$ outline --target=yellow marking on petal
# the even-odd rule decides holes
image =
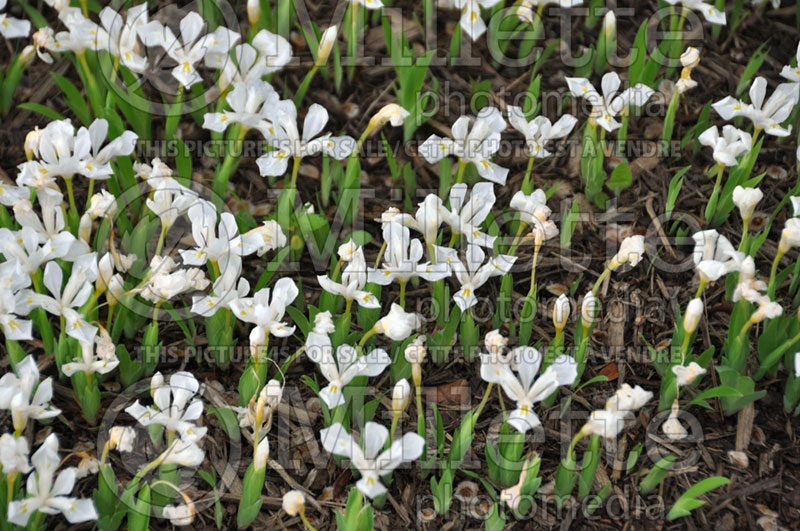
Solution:
[[[10,320],[8,324],[10,329],[13,331],[17,330],[19,328],[18,323],[16,320]]]
[[[282,151],[280,151],[277,155],[278,160],[282,160],[286,157],[286,153]]]
[[[474,10],[470,15],[470,19],[473,23],[474,22],[478,19],[478,16],[476,12]]]
[[[484,168],[485,169],[489,169],[490,165],[489,164],[486,160],[481,160],[481,163]]]
[[[184,73],[190,73],[191,71],[191,65],[188,61],[183,64],[183,69],[182,69]]]
[[[224,123],[228,120],[228,117],[226,116],[222,116],[220,120],[223,124]]]
[[[469,297],[471,293],[471,290],[469,289],[465,289],[464,291],[464,295],[465,297]]]
[[[521,407],[521,415],[524,417],[528,416],[530,414],[530,410],[528,405],[526,404]]]

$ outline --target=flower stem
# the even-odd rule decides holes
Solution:
[[[165,242],[165,238],[168,231],[168,227],[162,223],[161,231],[155,252],[155,256],[160,256]]]
[[[785,253],[779,246],[779,248],[774,259],[772,264],[771,269],[770,277],[768,285],[768,294],[770,298],[774,298],[775,291],[776,289],[775,285],[777,272],[779,264]]]
[[[535,156],[531,155],[529,158],[526,170],[521,189],[525,194],[529,194],[533,191],[533,187],[530,182],[530,180],[535,160]]]
[[[489,396],[493,389],[495,383],[489,383],[486,389],[483,397],[481,401],[476,409],[473,422],[476,423],[486,404]]]
[[[513,256],[519,244],[522,234],[528,225],[524,221],[520,220],[518,229],[514,239],[509,249],[508,254]]]
[[[405,297],[407,281],[399,281],[400,289],[400,293],[399,297],[400,299],[400,305],[405,311]]]
[[[592,294],[596,296],[599,289],[604,280],[609,276],[612,270],[610,268],[606,267],[597,280],[594,285],[592,289]]]
[[[299,511],[299,515],[307,531],[317,531],[315,527],[309,522],[305,514],[305,507],[301,507]]]
[[[535,280],[536,268],[538,259],[538,255],[541,247],[541,242],[536,242],[534,249],[533,260],[532,258],[531,274],[531,278],[529,291],[529,295],[533,293],[535,289]]]
[[[67,190],[70,209],[73,212],[77,213],[77,207],[74,194],[73,185],[73,177],[71,176],[69,177],[64,177],[65,182]]]
[[[249,130],[244,127],[240,127],[239,133],[234,141],[234,145],[228,150],[226,150],[226,155],[223,163],[213,181],[214,202],[218,207],[223,203],[226,193],[231,174],[237,167],[242,152],[241,145]]]
[[[384,254],[387,247],[387,242],[384,241],[380,249],[374,265],[374,269],[378,269],[382,258]]]
[[[305,350],[305,346],[301,346],[298,350],[293,353],[281,367],[280,370],[282,377],[286,373],[288,369],[291,365]]]
[[[374,327],[373,328],[366,332],[362,337],[358,345],[359,350],[363,349],[364,346],[368,340],[370,338],[377,333]]]
[[[458,166],[455,184],[460,184],[463,180],[467,163],[460,158],[459,158],[458,162]]]
[[[307,91],[314,77],[319,69],[319,65],[315,64],[308,73],[301,84],[297,91],[295,95],[294,102],[297,107],[300,107]]]

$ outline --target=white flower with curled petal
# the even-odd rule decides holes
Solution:
[[[697,363],[693,361],[688,366],[676,365],[672,367],[672,371],[676,378],[676,382],[679,387],[687,386],[695,382],[697,378],[707,373],[707,370],[702,367]]]
[[[456,9],[461,10],[460,26],[467,35],[474,41],[478,40],[487,30],[487,26],[481,15],[481,9],[488,9],[497,4],[500,0],[439,0],[439,7],[446,9]]]
[[[241,272],[241,264],[228,264],[212,285],[211,294],[205,295],[196,295],[192,297],[192,302],[191,312],[195,314],[207,317],[214,315],[219,309],[224,308],[230,309],[231,303],[236,300],[246,297],[250,290],[250,285],[246,278],[240,278]]]
[[[360,306],[367,308],[380,308],[381,306],[377,298],[371,293],[364,290],[368,276],[368,271],[365,258],[363,253],[363,249],[359,247],[352,255],[349,262],[342,272],[341,278],[341,282],[337,282],[325,275],[319,275],[317,278],[320,285],[324,290],[332,294],[341,296],[348,301],[354,301]]]
[[[15,220],[24,228],[28,227],[35,231],[41,243],[58,237],[66,227],[64,212],[62,207],[63,195],[59,192],[49,188],[38,190],[37,199],[41,212],[41,219],[36,213],[31,202],[26,198],[19,201],[13,207]]]
[[[264,288],[256,292],[252,298],[240,298],[231,302],[230,307],[236,317],[240,320],[255,325],[250,334],[250,341],[251,355],[260,355],[266,342],[267,336],[286,337],[290,336],[295,330],[295,326],[289,326],[282,321],[286,311],[286,307],[294,301],[299,292],[295,283],[292,279],[285,277],[278,280],[272,289]]]
[[[354,257],[356,252],[362,248],[356,244],[352,238],[345,243],[339,246],[337,250],[337,254],[342,262],[350,262]]]
[[[318,104],[311,105],[304,119],[302,137],[297,128],[297,112],[294,104],[280,106],[267,114],[267,118],[272,122],[273,133],[266,132],[266,140],[275,149],[266,153],[257,159],[257,163],[262,176],[280,176],[286,173],[289,160],[293,158],[300,159],[320,153],[324,153],[338,160],[342,160],[349,156],[355,148],[356,142],[352,137],[348,136],[333,137],[329,132],[319,137],[329,119],[328,111],[322,106]]]
[[[78,372],[83,372],[86,374],[106,374],[112,371],[119,365],[119,360],[115,359],[109,359],[99,356],[105,346],[100,336],[95,336],[88,342],[80,341],[81,352],[78,361],[69,362],[62,365],[61,370],[64,375],[69,377]]]
[[[614,439],[622,431],[626,422],[634,417],[634,412],[642,407],[653,398],[653,393],[646,391],[639,386],[632,387],[628,384],[624,384],[607,401],[604,409],[596,410],[591,413],[588,421],[580,430],[581,435],[599,435],[608,439]]]
[[[320,390],[319,395],[330,409],[344,404],[343,388],[355,378],[361,376],[378,376],[391,362],[389,355],[382,349],[376,349],[363,356],[359,356],[357,350],[349,345],[340,345],[336,350],[336,357],[333,356],[333,350],[328,335],[318,334],[307,355],[319,366],[320,371],[329,382],[327,386]]]
[[[61,31],[57,33],[50,27],[43,27],[34,33],[32,37],[35,50],[38,57],[44,62],[48,64],[53,64],[53,58],[48,52],[60,53],[72,51],[77,53],[84,52],[86,48],[86,42],[69,31]]]
[[[605,405],[606,409],[628,411],[638,410],[653,398],[653,393],[645,390],[638,385],[633,387],[628,384],[623,384],[607,401]]]
[[[0,437],[0,464],[4,474],[9,475],[16,473],[20,473],[27,474],[31,469],[29,462],[29,449],[26,437],[17,437],[7,432]]]
[[[308,334],[305,343],[305,351],[307,356],[311,359],[320,359],[333,357],[333,351],[332,344],[328,336],[336,330],[329,310],[317,313],[314,319],[314,326]],[[320,351],[327,349],[329,351],[324,353]]]
[[[567,77],[566,80],[572,95],[577,98],[585,98],[592,106],[590,120],[599,125],[609,133],[621,127],[621,123],[616,121],[615,117],[628,112],[630,107],[643,106],[655,91],[641,83],[627,89],[617,96],[621,83],[619,76],[614,72],[609,72],[603,76],[601,83],[602,95],[598,93],[589,80],[585,78],[573,78]]]
[[[42,264],[52,259],[59,258],[69,262],[74,261],[88,252],[88,246],[67,231],[63,231],[54,237],[46,240],[42,244],[42,235],[30,226],[24,226],[19,231],[13,232],[6,228],[0,228],[0,252],[9,259],[13,258],[18,262],[26,275],[34,274]]]
[[[800,83],[800,43],[798,43],[796,55],[796,66],[793,67],[789,65],[784,66],[780,73],[782,77],[794,83]]]
[[[383,236],[387,246],[384,256],[384,262],[380,269],[368,269],[368,281],[383,285],[387,285],[396,280],[400,282],[407,282],[412,278],[418,276],[431,282],[445,278],[451,274],[450,269],[446,263],[432,264],[428,262],[420,263],[423,256],[423,248],[419,239],[410,239],[410,232],[408,228],[393,221],[385,225],[383,229]]]
[[[219,80],[221,89],[226,90],[229,85],[237,86],[244,84],[259,83],[264,76],[277,72],[292,60],[292,48],[290,43],[282,36],[262,28],[254,37],[251,43],[242,43],[233,47],[235,61],[231,61],[227,56],[220,56],[206,64],[211,68],[222,68]]]
[[[553,154],[546,149],[548,142],[566,137],[573,129],[578,119],[568,114],[561,116],[554,125],[547,117],[537,116],[528,122],[521,108],[516,106],[508,106],[509,124],[524,136],[531,157],[542,158],[548,157]]]
[[[0,204],[9,207],[24,199],[29,199],[31,194],[29,187],[20,186],[16,186],[2,182],[0,182]]]
[[[456,184],[451,187],[449,197],[449,207],[440,206],[440,212],[443,220],[450,228],[453,234],[463,236],[469,243],[489,248],[493,247],[496,237],[487,234],[479,229],[480,225],[484,222],[496,201],[493,184],[488,182],[476,183],[470,193],[470,199],[466,200],[468,189],[467,185],[463,183]]]
[[[21,361],[16,364],[15,372],[9,372],[0,377],[0,409],[10,410],[14,429],[20,435],[26,428],[29,419],[45,420],[58,416],[62,410],[53,407],[50,403],[53,396],[53,380],[48,377],[40,382],[40,374],[37,366],[32,356],[28,355]]]
[[[260,257],[272,250],[285,247],[287,240],[280,225],[274,220],[267,220],[260,226],[253,229],[242,235],[243,249],[243,254],[248,255],[255,253]]]
[[[137,290],[145,300],[158,304],[168,301],[179,295],[187,292],[204,290],[210,283],[203,270],[196,268],[181,269],[174,271],[159,270],[151,268],[146,284]]]
[[[194,442],[189,442],[178,436],[174,441],[158,458],[160,465],[177,465],[187,467],[199,467],[203,462],[205,458],[205,452]]]
[[[558,228],[549,218],[552,212],[550,208],[546,206],[546,195],[543,190],[539,189],[527,195],[521,190],[514,194],[510,202],[509,206],[520,214],[520,220],[527,225],[531,227],[535,238],[539,243],[553,238],[558,235]]]
[[[148,22],[148,5],[147,2],[128,8],[125,18],[110,6],[105,7],[100,13],[99,18],[109,38],[107,45],[107,50],[132,72],[141,74],[147,69],[148,63],[147,58],[140,54],[140,49],[137,38],[139,29],[145,26]]]
[[[198,13],[193,11],[187,14],[180,22],[180,40],[174,34],[170,28],[157,21],[152,21],[138,28],[138,33],[147,47],[160,46],[178,64],[172,71],[172,75],[184,88],[189,88],[195,83],[202,80],[196,69],[197,64],[204,59],[211,64],[225,64],[223,59],[240,38],[239,34],[221,26],[213,32],[201,36],[206,23]]]
[[[620,247],[616,255],[612,257],[607,268],[613,270],[627,263],[634,268],[644,258],[645,250],[645,238],[641,235],[634,235],[626,238],[621,242]]]
[[[405,311],[400,305],[393,303],[388,314],[383,317],[374,325],[373,329],[375,333],[382,334],[394,341],[402,341],[409,337],[413,331],[421,326],[421,318],[419,314]]]
[[[29,21],[7,16],[5,13],[0,13],[0,35],[7,39],[10,39],[22,37],[26,37],[30,34],[31,25]],[[8,0],[0,0],[0,11],[4,10]]]
[[[208,262],[219,266],[222,271],[230,267],[238,269],[245,252],[245,248],[234,216],[229,212],[222,212],[216,231],[217,217],[217,209],[212,202],[201,199],[197,199],[192,206],[188,208],[187,213],[192,225],[192,234],[196,247],[192,249],[179,251],[185,265],[200,266]]]
[[[478,300],[475,295],[476,290],[485,284],[490,278],[508,273],[516,260],[516,256],[500,255],[492,257],[484,264],[485,254],[480,246],[469,244],[466,249],[463,262],[455,249],[440,247],[435,247],[437,263],[447,263],[461,286],[460,290],[453,295],[453,299],[462,312],[466,312],[470,308],[477,304]]]
[[[504,186],[509,170],[501,167],[490,161],[491,157],[499,150],[501,134],[505,129],[507,125],[500,111],[492,107],[485,107],[479,111],[476,119],[465,115],[458,118],[451,128],[452,138],[443,138],[432,134],[419,148],[419,152],[429,163],[433,164],[448,156],[456,156],[461,164],[474,164],[480,176],[484,179]]]
[[[737,185],[734,189],[732,196],[733,202],[737,206],[744,221],[749,222],[753,215],[756,205],[763,197],[763,193],[757,188],[745,188]]]
[[[30,291],[21,289],[29,286],[31,277],[25,274],[21,266],[17,260],[13,258],[0,264],[0,277],[6,279],[6,283],[0,286],[0,325],[6,338],[12,340],[32,340],[32,322],[19,317],[26,316],[35,305],[35,300],[29,299]]]
[[[742,262],[739,274],[739,280],[731,298],[733,302],[738,302],[741,298],[755,304],[760,304],[767,297],[762,293],[767,290],[767,286],[766,282],[755,279],[755,264],[752,257],[746,256]]]
[[[577,364],[572,357],[564,355],[559,356],[537,378],[542,360],[541,354],[533,347],[524,346],[515,348],[512,353],[517,375],[512,372],[511,366],[502,367],[499,383],[505,394],[516,402],[516,408],[510,414],[507,420],[509,424],[521,433],[525,433],[529,430],[541,424],[539,418],[533,410],[534,404],[545,399],[557,390],[560,386],[571,385],[577,377]]]
[[[435,245],[438,237],[439,228],[444,220],[443,203],[441,199],[435,194],[428,194],[422,202],[418,204],[418,208],[416,212],[413,216],[409,214],[399,214],[397,217],[397,222],[421,233],[427,246]]]
[[[168,505],[163,507],[162,511],[163,517],[169,519],[171,524],[178,527],[191,525],[196,514],[196,509],[194,504],[190,499],[187,503],[176,505]]]
[[[301,511],[304,511],[305,497],[303,493],[298,490],[290,490],[283,495],[282,502],[282,508],[288,515],[293,516],[299,515]]]
[[[163,230],[167,230],[173,226],[179,217],[189,209],[198,199],[197,194],[174,181],[173,179],[160,181],[158,185],[151,197],[146,198],[146,204],[149,209],[160,218]]]
[[[714,281],[731,272],[740,270],[744,259],[744,254],[735,250],[729,240],[713,229],[695,233],[692,237],[695,242],[693,253],[693,261],[702,281]]]
[[[381,425],[370,421],[365,424],[361,437],[362,448],[345,429],[343,425],[338,422],[320,431],[320,439],[325,450],[334,455],[348,458],[361,475],[356,487],[365,495],[371,499],[386,493],[387,489],[382,484],[379,478],[388,474],[402,464],[418,459],[422,454],[425,444],[424,439],[415,433],[406,433],[401,438],[394,440],[388,450],[383,450],[385,443],[389,436],[389,430]]]
[[[58,440],[55,434],[50,434],[35,453],[30,457],[35,471],[28,475],[24,499],[8,502],[8,521],[20,526],[26,526],[33,515],[37,513],[48,515],[62,514],[70,524],[96,520],[98,515],[93,501],[69,496],[75,486],[77,470],[72,467],[64,469],[56,476],[56,472],[61,463]]]
[[[43,283],[51,295],[32,293],[25,295],[32,298],[34,304],[44,308],[47,312],[57,316],[63,316],[65,320],[65,332],[70,336],[85,342],[92,341],[97,331],[97,327],[89,324],[78,310],[87,302],[92,292],[93,285],[98,275],[97,253],[91,253],[75,261],[70,275],[62,290],[63,272],[60,266],[55,262],[48,262],[44,269]]]
[[[499,384],[504,374],[504,371],[509,367],[513,360],[513,352],[506,354],[504,352],[508,342],[507,338],[503,337],[499,330],[492,330],[485,335],[484,342],[487,352],[481,352],[480,357],[481,361],[480,372],[481,379],[489,383]]]
[[[265,117],[268,112],[274,112],[275,106],[282,106],[287,109],[294,104],[288,100],[281,101],[280,97],[270,84],[266,82],[261,81],[248,84],[238,84],[228,93],[225,99],[230,111],[207,113],[204,116],[203,128],[222,133],[232,124],[240,124],[244,132],[253,129],[268,132],[272,125]]]
[[[751,316],[749,321],[753,324],[759,323],[767,319],[772,319],[778,317],[783,314],[783,308],[779,303],[770,301],[769,298],[764,298],[760,303],[756,311]]]
[[[94,194],[90,199],[89,207],[85,213],[93,220],[101,217],[111,220],[117,215],[117,200],[114,195],[105,190],[101,190],[100,192]]]
[[[71,51],[78,53],[88,50],[100,51],[101,50],[108,50],[110,39],[106,30],[93,21],[85,17],[81,9],[77,7],[67,7],[60,12],[58,17],[64,25],[68,28],[70,39],[74,47]]]
[[[781,238],[779,242],[778,251],[780,253],[786,253],[792,248],[800,246],[800,218],[794,217],[786,221],[781,233]]]
[[[722,129],[722,135],[720,136],[717,126],[711,126],[698,137],[700,144],[713,148],[713,157],[716,162],[723,166],[735,166],[738,164],[737,157],[745,153],[749,152],[752,146],[752,139],[751,135],[731,125],[725,125]]]
[[[142,406],[138,400],[124,410],[143,426],[158,425],[164,426],[168,433],[178,434],[185,443],[195,443],[204,437],[207,431],[206,427],[198,426],[197,421],[201,418],[204,406],[202,400],[195,396],[200,388],[200,384],[192,374],[187,372],[176,372],[170,376],[169,384],[164,383],[160,372],[155,374],[153,378],[156,383],[151,391],[154,404],[150,406]]]
[[[758,76],[753,81],[749,91],[750,103],[748,104],[729,96],[711,105],[724,120],[730,120],[741,115],[752,121],[756,130],[775,136],[784,137],[791,133],[791,125],[785,128],[780,125],[788,119],[800,96],[800,83],[783,83],[778,85],[770,97],[766,99],[766,94],[768,82],[764,77]]]
[[[664,0],[671,5],[681,4],[684,9],[690,9],[700,12],[708,22],[715,24],[726,25],[726,16],[724,12],[717,9],[714,5],[704,2],[701,0]]]

